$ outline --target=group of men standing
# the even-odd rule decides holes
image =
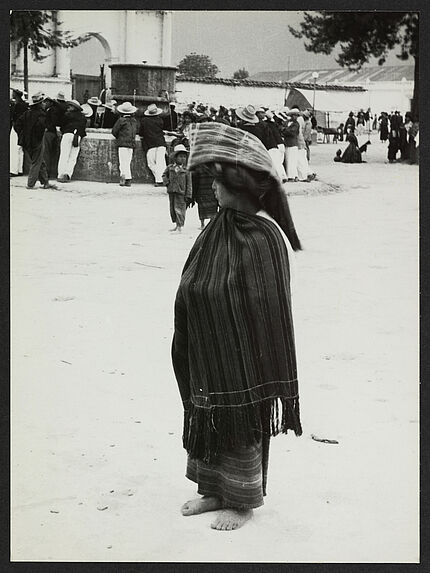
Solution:
[[[33,188],[38,180],[46,188],[57,188],[49,182],[50,177],[57,177],[58,181],[65,182],[70,180],[75,166],[80,147],[80,141],[86,134],[85,130],[87,119],[92,113],[91,109],[84,109],[76,100],[66,101],[64,93],[59,92],[55,98],[50,98],[39,92],[33,95],[28,105],[23,99],[23,92],[14,89],[11,102],[10,149],[10,175],[15,176],[23,173],[24,150],[28,155],[30,161],[27,188]]]

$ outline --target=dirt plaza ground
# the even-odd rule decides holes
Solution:
[[[386,163],[386,148],[374,134],[364,165],[345,165],[332,162],[338,145],[322,144],[312,146],[312,166],[318,175],[318,182],[289,184],[291,208],[304,249],[295,255],[296,277],[294,300],[303,436],[279,436],[272,440],[267,497],[250,522],[236,532],[218,532],[210,529],[211,514],[183,518],[178,508],[195,494],[195,485],[184,478],[185,454],[181,445],[181,404],[170,360],[174,298],[184,261],[200,230],[196,207],[188,211],[183,234],[172,234],[165,188],[134,184],[130,189],[111,184],[73,181],[57,190],[25,189],[25,177],[11,179],[12,380],[11,385],[12,561],[342,562],[418,562],[419,419],[418,402],[418,167]],[[336,445],[315,441],[312,436],[338,441]]]

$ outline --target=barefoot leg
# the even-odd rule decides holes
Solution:
[[[243,526],[245,522],[249,520],[253,515],[253,510],[251,509],[243,510],[227,509],[218,513],[216,518],[211,525],[212,529],[228,531],[237,529]]]
[[[221,502],[219,498],[215,497],[207,496],[202,496],[204,497],[187,501],[181,508],[181,512],[184,516],[193,515],[216,510],[221,508]]]

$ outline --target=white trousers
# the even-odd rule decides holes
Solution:
[[[298,152],[297,167],[298,177],[300,181],[306,180],[310,172],[309,166],[307,158],[307,149],[299,149]]]
[[[150,148],[147,152],[147,161],[148,167],[154,175],[155,181],[157,183],[162,183],[162,175],[166,168],[166,163],[165,159],[166,147],[164,146],[160,146],[158,147]]]
[[[74,135],[73,133],[65,133],[62,137],[60,147],[60,155],[58,165],[58,177],[62,177],[67,174],[71,179],[76,164],[80,149],[80,145],[74,148],[72,144]]]
[[[12,126],[10,134],[10,173],[13,174],[18,175],[19,173],[23,173],[23,165],[24,155],[23,148],[18,145],[18,137],[16,132]]]
[[[118,149],[120,175],[126,179],[132,179],[131,172],[131,162],[133,155],[134,148],[120,147]]]
[[[286,159],[287,175],[288,179],[294,179],[298,177],[297,165],[298,163],[298,146],[294,147],[286,147],[285,155]]]
[[[283,164],[283,154],[279,148],[280,147],[276,148],[273,148],[268,150],[268,152],[272,159],[273,164],[277,172],[279,177],[281,180],[286,179],[286,175],[285,170]]]

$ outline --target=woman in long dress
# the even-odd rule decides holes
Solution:
[[[270,437],[291,430],[301,435],[296,359],[291,302],[290,265],[294,251],[301,248],[291,216],[286,195],[267,150],[257,137],[226,125],[213,122],[194,125],[190,133],[191,149],[187,168],[204,167],[214,179],[214,190],[221,210],[198,237],[185,264],[175,302],[175,327],[172,349],[173,365],[183,405],[184,422],[183,445],[188,454],[186,477],[198,485],[199,498],[188,501],[182,507],[183,515],[188,516],[208,511],[219,510],[211,526],[219,531],[237,529],[253,516],[253,509],[262,505],[266,490]]]

